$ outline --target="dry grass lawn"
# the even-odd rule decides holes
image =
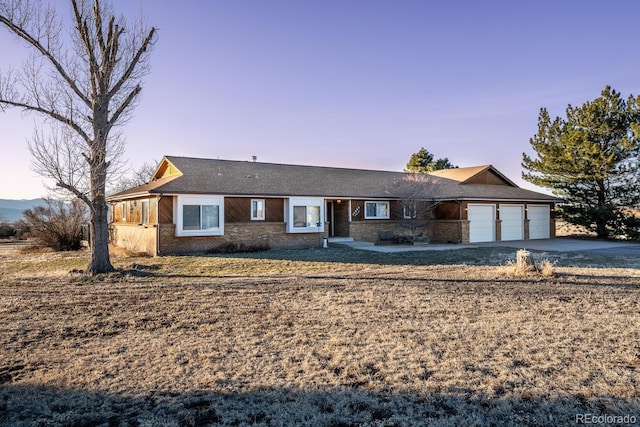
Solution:
[[[91,279],[77,272],[86,265],[86,255],[34,254],[1,254],[0,258],[0,425],[136,426],[251,425],[287,426],[537,425],[575,425],[576,414],[640,417],[640,269],[557,265],[553,278],[540,275],[511,275],[504,265],[505,250],[473,252],[378,255],[335,247],[324,251],[273,251],[252,255],[113,259],[121,273]]]

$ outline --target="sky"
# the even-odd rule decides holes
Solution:
[[[413,153],[424,147],[437,158],[445,157],[460,167],[491,164],[520,186],[541,191],[521,179],[522,153],[534,154],[528,141],[537,131],[539,108],[546,107],[552,116],[562,116],[568,104],[579,105],[596,98],[608,84],[624,96],[640,94],[640,24],[640,3],[636,0],[538,0],[534,1],[328,0],[317,1],[281,0],[114,0],[114,8],[132,21],[142,13],[150,26],[158,28],[158,38],[151,57],[151,72],[144,80],[141,98],[132,118],[122,130],[127,142],[125,157],[133,169],[167,155],[251,161],[253,155],[263,162],[401,171]],[[0,198],[26,199],[45,196],[51,182],[33,173],[26,141],[33,134],[34,116],[11,110],[0,114],[0,143],[3,171],[0,187]],[[0,71],[19,65],[26,48],[0,27]],[[69,13],[68,3],[57,0],[61,12]]]

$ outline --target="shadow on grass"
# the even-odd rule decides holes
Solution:
[[[322,390],[309,390],[278,388],[238,393],[221,393],[204,390],[182,394],[163,391],[153,391],[143,396],[129,396],[55,388],[6,385],[0,391],[0,426],[27,426],[54,425],[77,426],[203,426],[207,425],[260,426],[387,426],[450,425],[483,426],[490,425],[513,426],[575,425],[581,414],[588,414],[592,417],[610,417],[597,424],[622,425],[637,421],[640,416],[640,403],[611,396],[586,397],[579,395],[550,398],[509,396],[505,394],[491,397],[475,396],[471,390],[463,390],[455,394],[440,394],[396,392],[377,392],[348,387]]]

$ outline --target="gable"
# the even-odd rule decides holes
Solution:
[[[162,178],[182,175],[182,172],[170,161],[165,157],[164,157],[160,163],[153,176],[151,180],[156,180]]]
[[[465,180],[462,184],[473,184],[496,185],[511,185],[513,184],[502,176],[496,173],[496,171],[491,168],[483,171]]]
[[[500,185],[518,187],[514,182],[510,180],[491,165],[481,166],[449,169],[441,170],[437,170],[430,173],[432,175],[452,180],[460,184]]]

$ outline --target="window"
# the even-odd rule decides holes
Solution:
[[[265,220],[265,199],[251,199],[251,220]]]
[[[389,219],[389,202],[365,202],[365,219]]]
[[[320,206],[294,206],[294,227],[321,227],[320,218]]]
[[[183,205],[183,230],[207,230],[217,228],[219,227],[219,206],[215,205]]]
[[[403,205],[403,215],[404,219],[415,219],[417,216],[417,211],[415,203],[408,203]]]
[[[300,232],[324,232],[324,222],[323,218],[324,214],[323,207],[324,203],[324,199],[290,199],[287,211],[289,220],[287,222],[287,232],[291,233]]]
[[[144,199],[141,203],[141,223],[144,224],[148,224],[149,222],[149,201]]]
[[[223,198],[219,197],[182,196],[178,196],[175,208],[177,209],[176,236],[192,236],[223,235]]]
[[[127,203],[126,202],[122,202],[121,205],[122,213],[121,217],[123,222],[127,222],[126,221]]]

